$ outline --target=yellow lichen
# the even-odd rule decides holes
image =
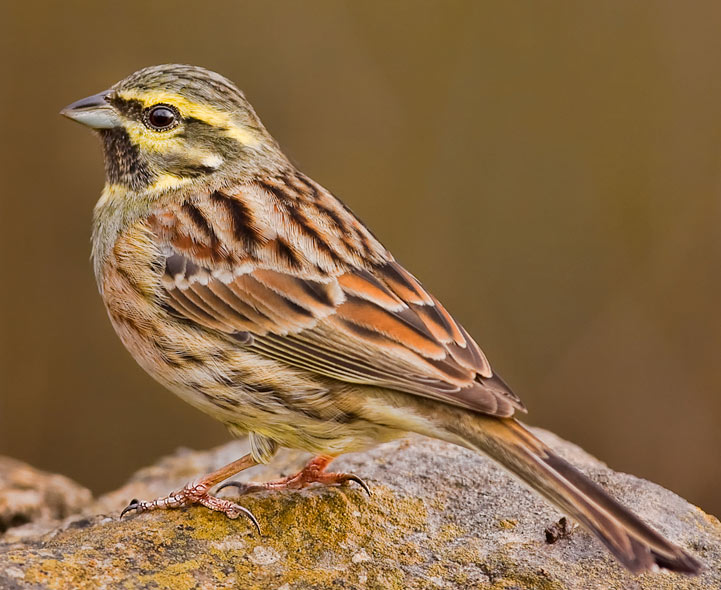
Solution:
[[[427,531],[427,510],[422,500],[400,497],[384,486],[374,486],[373,498],[369,502],[359,491],[348,489],[315,490],[305,493],[268,494],[244,498],[244,503],[263,524],[263,536],[257,536],[248,520],[231,521],[222,515],[198,508],[145,515],[130,520],[109,522],[104,525],[102,545],[110,551],[100,552],[97,537],[92,539],[82,531],[76,532],[71,541],[77,548],[60,559],[48,559],[28,571],[28,581],[52,588],[85,588],[83,580],[91,567],[95,576],[106,575],[114,587],[133,589],[146,587],[175,590],[198,587],[198,579],[209,580],[210,587],[237,586],[252,590],[268,587],[268,580],[280,576],[291,587],[329,587],[347,574],[341,567],[318,567],[319,563],[348,561],[355,578],[368,588],[404,588],[401,564],[420,563],[422,559],[415,545],[405,540],[407,535]],[[449,525],[442,529],[441,537],[445,540],[453,536],[457,528]],[[71,539],[64,532],[51,542],[60,546]],[[140,518],[144,519],[142,528],[133,524]],[[361,554],[356,564],[349,557]],[[196,558],[202,546],[203,560]],[[385,530],[382,535],[376,534],[379,526]]]
[[[263,494],[243,498],[243,504],[255,513],[264,532],[258,536],[248,519],[229,520],[225,516],[200,508],[145,514],[121,521],[109,520],[81,529],[63,531],[45,542],[41,549],[22,548],[8,553],[8,560],[25,572],[24,582],[49,590],[73,589],[86,590],[103,587],[131,590],[241,589],[250,590],[315,588],[321,590],[343,587],[391,590],[429,590],[444,586],[499,590],[530,588],[537,590],[561,590],[557,575],[518,562],[518,556],[550,551],[541,541],[510,542],[506,545],[491,544],[451,522],[440,527],[429,525],[429,500],[399,495],[394,489],[375,484],[370,500],[354,488],[314,489],[298,492]],[[568,563],[564,567],[570,578],[588,580],[590,588],[601,582],[611,587],[622,587],[628,575],[620,568],[609,568],[609,562],[589,561],[585,563]],[[639,589],[669,590],[688,586],[673,586],[679,578],[648,575],[635,578]],[[506,530],[516,527],[515,520],[500,520],[499,528]],[[479,569],[485,578],[478,579]]]
[[[435,534],[433,538],[437,543],[444,543],[452,539],[457,538],[463,535],[464,533],[463,529],[453,524],[447,524],[442,527],[440,531]]]
[[[178,563],[170,564],[160,570],[160,571],[145,575],[140,575],[132,582],[140,588],[152,587],[161,590],[192,590],[197,587],[197,578],[193,574],[200,569],[200,562],[196,559],[190,559],[190,560]]]

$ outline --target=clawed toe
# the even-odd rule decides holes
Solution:
[[[346,485],[350,482],[354,482],[361,486],[370,497],[371,493],[369,486],[357,475],[350,473],[344,473],[326,472],[325,469],[332,458],[324,456],[320,456],[313,459],[298,473],[281,479],[263,483],[250,483],[235,481],[226,482],[219,487],[218,491],[230,487],[237,488],[239,495],[243,495],[260,491],[292,489],[293,490],[302,489],[314,483],[326,485]]]
[[[354,474],[343,474],[345,477],[345,481],[341,483],[346,483],[352,481],[356,483],[362,487],[369,497],[371,496],[371,492],[369,486],[365,482],[365,481],[358,476]]]
[[[346,485],[350,482],[354,482],[361,486],[370,498],[371,494],[369,486],[358,476],[354,474],[336,473],[329,474],[323,474],[323,477],[316,479],[310,479],[297,476],[280,480],[262,483],[251,483],[236,481],[226,482],[217,488],[217,492],[230,487],[238,489],[237,495],[241,496],[262,491],[288,489],[302,489],[314,483],[320,483],[324,485]]]
[[[229,487],[233,487],[237,489],[240,496],[259,491],[266,489],[263,485],[256,484],[237,481],[230,481],[225,483],[224,483],[217,488],[217,492]]]
[[[180,490],[163,497],[150,501],[134,499],[120,512],[120,519],[130,512],[142,513],[150,511],[180,508],[195,505],[201,505],[209,509],[225,514],[228,518],[235,519],[242,514],[249,518],[256,528],[259,534],[262,534],[258,521],[249,510],[231,501],[211,495],[209,491],[213,486],[244,469],[255,464],[255,460],[249,455],[246,456],[200,479],[190,483]],[[301,489],[313,483],[328,485],[345,485],[351,482],[357,482],[370,497],[371,493],[367,484],[356,474],[327,472],[325,470],[334,457],[322,455],[314,458],[298,473],[282,479],[265,483],[248,483],[236,481],[229,481],[219,486],[218,491],[230,487],[236,487],[240,495],[266,490]]]
[[[239,505],[224,499],[218,498],[207,493],[197,493],[198,488],[191,483],[182,490],[150,502],[134,499],[120,512],[120,519],[129,512],[134,511],[138,513],[162,509],[180,508],[199,504],[214,511],[220,512],[232,519],[236,519],[242,514],[249,518],[259,533],[262,534],[259,523],[251,511]]]
[[[131,511],[138,510],[140,505],[140,501],[137,499],[132,499],[128,505],[122,510],[119,516],[121,520],[125,514]]]
[[[242,506],[231,502],[223,501],[227,505],[222,511],[226,516],[232,519],[237,519],[242,514],[246,516],[254,525],[259,535],[263,535],[258,521],[251,511]],[[200,503],[214,510],[217,510],[201,501]],[[215,500],[220,500],[212,496],[207,496]]]

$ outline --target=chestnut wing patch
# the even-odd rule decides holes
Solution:
[[[409,272],[391,259],[362,268],[348,264],[333,273],[300,263],[305,253],[291,250],[283,236],[263,234],[260,229],[254,230],[252,244],[245,233],[243,248],[224,240],[224,227],[213,227],[200,206],[183,207],[177,216],[165,210],[160,230],[155,230],[165,257],[165,270],[162,282],[164,301],[181,317],[200,326],[228,334],[240,346],[251,347],[260,354],[341,381],[384,387],[428,397],[490,414],[508,416],[525,407],[494,373],[484,355],[467,333]],[[252,212],[244,209],[228,226],[242,221],[252,223]]]

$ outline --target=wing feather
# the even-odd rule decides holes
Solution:
[[[292,191],[308,190],[310,180],[274,184],[274,190],[249,186],[233,192],[217,192],[160,208],[147,219],[164,257],[163,297],[178,315],[207,329],[238,335],[238,345],[251,347],[260,354],[341,381],[386,387],[505,417],[526,408],[495,374],[477,344],[432,295],[385,251],[364,227],[350,224],[349,212],[316,185],[314,201],[304,202],[302,209],[292,203],[292,192],[287,195],[288,202],[278,203],[283,186]],[[324,223],[349,224],[340,234],[321,244],[324,234],[313,219],[322,219]],[[341,243],[351,246],[338,249],[330,245]],[[357,253],[364,250],[361,264]],[[316,217],[313,206],[320,208]]]

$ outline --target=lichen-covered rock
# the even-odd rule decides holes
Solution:
[[[41,471],[25,463],[6,457],[0,456],[0,534],[9,529],[13,530],[12,534],[15,539],[25,536],[35,536],[59,525],[59,520],[78,512],[92,500],[90,491],[66,477]]]
[[[261,537],[245,519],[232,520],[201,508],[142,514],[119,521],[116,514],[133,497],[150,498],[181,486],[187,480],[242,455],[248,448],[242,440],[206,453],[181,452],[137,473],[125,487],[99,499],[85,515],[69,519],[61,529],[20,543],[0,543],[0,588],[21,589],[111,588],[288,590],[353,588],[404,589],[664,590],[721,588],[721,523],[671,492],[633,476],[615,473],[576,447],[542,431],[535,430],[548,444],[579,466],[668,537],[690,550],[707,565],[701,577],[691,578],[665,572],[632,577],[586,532],[577,528],[548,545],[544,531],[562,516],[486,459],[445,443],[417,438],[388,444],[366,453],[339,458],[333,468],[356,472],[370,484],[373,494],[370,499],[357,487],[311,488],[298,492],[263,493],[243,498],[241,502],[255,514],[264,530]],[[262,480],[291,472],[306,458],[299,453],[283,452],[272,465],[254,468],[238,479]],[[99,511],[108,516],[88,516]]]

